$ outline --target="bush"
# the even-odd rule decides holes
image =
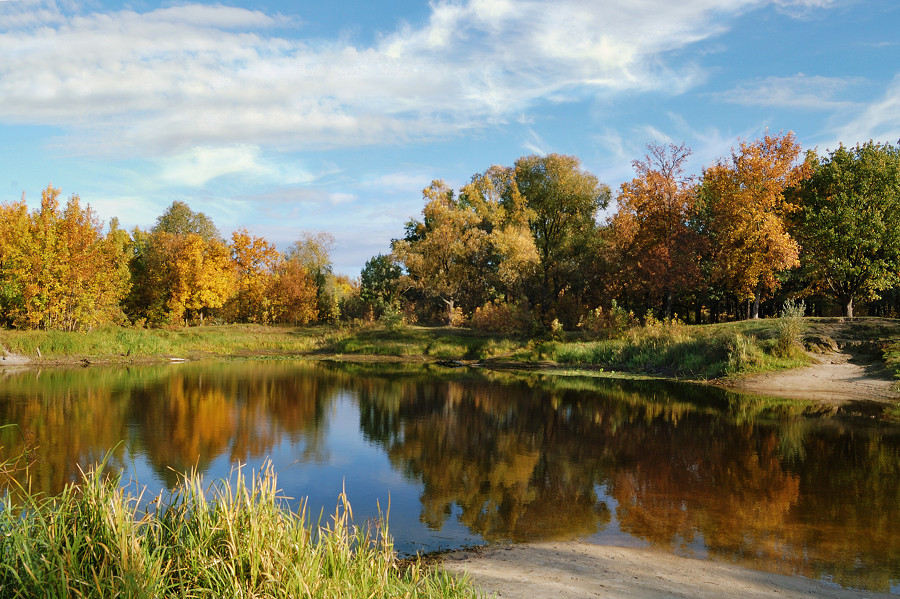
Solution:
[[[470,320],[470,326],[475,330],[507,333],[516,333],[529,330],[532,318],[528,309],[520,304],[515,304],[496,301],[487,303],[482,307],[476,309]]]
[[[638,324],[633,313],[619,306],[617,301],[613,298],[609,311],[604,311],[602,307],[598,307],[583,317],[579,323],[579,327],[588,332],[609,339],[621,336],[625,332]]]

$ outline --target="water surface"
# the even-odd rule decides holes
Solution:
[[[177,485],[180,473],[195,469],[211,479],[228,476],[237,463],[254,470],[270,459],[286,496],[307,498],[312,513],[333,511],[342,488],[347,490],[358,523],[390,506],[390,528],[400,552],[409,553],[486,542],[585,538],[595,542],[665,548],[679,554],[726,561],[765,570],[832,580],[845,586],[890,592],[900,579],[900,426],[878,405],[856,404],[840,411],[741,396],[698,385],[589,379],[398,366],[369,367],[281,362],[230,363],[31,371],[0,375],[0,425],[0,439],[5,457],[27,452],[34,486],[51,493],[78,479],[79,468],[107,459],[107,467],[147,487],[148,496]]]

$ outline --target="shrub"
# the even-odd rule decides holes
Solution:
[[[626,310],[618,305],[617,301],[613,298],[609,311],[604,311],[601,306],[590,312],[581,319],[579,327],[586,331],[605,338],[615,338],[637,325],[633,312]]]
[[[526,331],[530,328],[531,315],[527,308],[519,304],[496,301],[487,303],[482,307],[476,309],[470,320],[471,327],[478,330],[485,331],[508,333],[514,333]]]

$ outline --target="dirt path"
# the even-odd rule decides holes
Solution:
[[[572,599],[604,598],[613,599],[680,599],[763,598],[776,597],[790,599],[850,599],[891,597],[886,594],[843,589],[836,585],[796,576],[786,576],[757,571],[729,564],[681,557],[651,550],[593,545],[582,542],[562,542],[496,547],[467,552],[455,552],[444,556],[443,565],[446,570],[455,573],[467,573],[481,589],[502,599],[538,599],[549,598]]]

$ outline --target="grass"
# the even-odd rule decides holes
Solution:
[[[337,508],[326,524],[311,525],[304,509],[292,513],[278,491],[276,477],[270,465],[248,479],[240,472],[207,488],[198,474],[187,475],[168,499],[156,498],[148,508],[140,508],[140,498],[119,485],[120,480],[104,476],[100,468],[86,474],[80,484],[68,486],[58,497],[34,496],[22,487],[7,495],[0,509],[0,597],[183,597],[436,598],[479,597],[466,579],[456,579],[440,570],[427,569],[419,560],[401,561],[395,554],[385,518],[362,527],[353,525],[351,507],[345,495],[340,496]]]
[[[810,362],[800,345],[805,330],[846,333],[845,347],[864,342],[877,347],[887,366],[900,375],[900,324],[890,319],[858,319],[846,322],[830,319],[806,319],[786,312],[786,317],[709,325],[690,325],[663,323],[633,328],[612,339],[592,339],[583,333],[571,332],[545,338],[485,333],[462,328],[408,326],[388,328],[382,325],[279,327],[252,325],[227,325],[155,330],[109,327],[85,333],[0,330],[0,347],[49,363],[166,361],[173,356],[191,359],[274,356],[297,358],[332,356],[345,359],[349,356],[391,358],[399,360],[467,360],[533,366],[564,367],[612,370],[701,380],[797,367]]]

